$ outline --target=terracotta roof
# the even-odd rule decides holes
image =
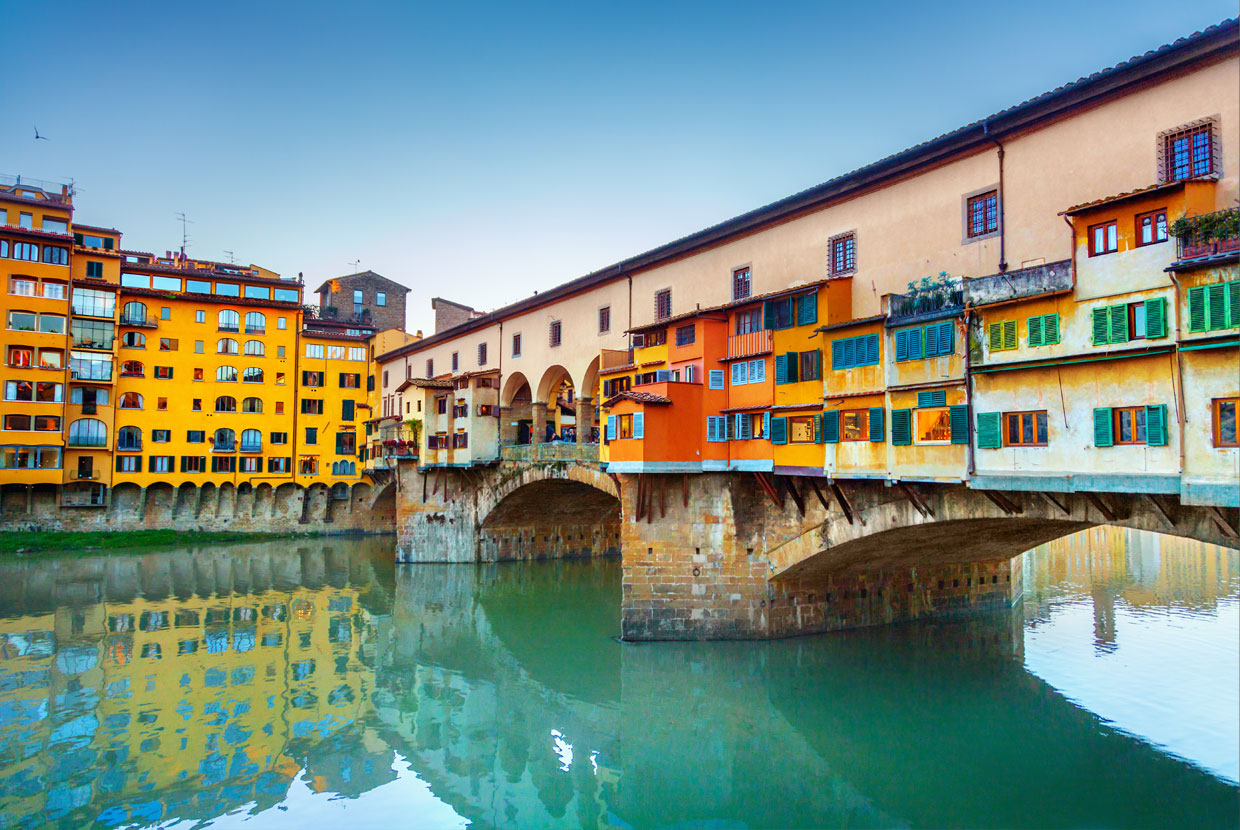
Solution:
[[[769,404],[764,404],[762,405],[757,405],[744,407],[726,408],[718,410],[722,413],[737,413],[746,412],[767,411],[773,407]]]
[[[621,366],[604,368],[599,368],[599,374],[604,375],[624,371],[628,371],[637,368],[637,364],[632,363]]]
[[[495,375],[499,373],[499,368],[494,368],[492,369],[483,369],[462,373],[454,376],[453,380],[466,379],[481,376]]]
[[[380,356],[388,360],[419,352],[509,317],[536,309],[592,288],[726,242],[768,226],[838,203],[945,161],[992,147],[994,139],[1022,133],[1134,88],[1201,65],[1205,61],[1235,51],[1240,43],[1240,21],[1230,19],[1075,81],[813,187],[588,274]]]
[[[453,389],[453,382],[449,380],[433,379],[411,378],[404,381],[395,391],[399,392],[411,387],[444,389]]]
[[[0,224],[0,232],[40,239],[46,239],[69,244],[72,244],[73,238],[71,234],[62,234],[30,228],[25,228],[17,226]]]
[[[1091,209],[1118,203],[1156,193],[1165,191],[1169,191],[1182,188],[1186,180],[1155,184],[1073,206],[1059,213],[1062,216],[1071,216]],[[1215,175],[1188,180],[1186,181],[1215,180]]]
[[[156,263],[148,263],[126,262],[123,267],[130,272],[149,272],[187,277],[227,279],[293,288],[302,288],[302,283],[294,280],[220,271],[213,269],[206,269],[187,267],[168,266]]]
[[[865,318],[860,318],[833,324],[822,326],[815,329],[816,332],[826,332],[884,321],[887,319],[886,315],[877,315]]]
[[[700,308],[653,323],[647,324],[630,329],[624,333],[638,333],[662,328],[679,321],[709,314],[714,312],[725,311],[785,296],[803,293],[810,289],[819,287],[832,280],[820,279],[787,288],[780,289],[714,306],[705,308]]]
[[[646,405],[669,405],[673,402],[669,398],[651,393],[642,392],[624,391],[612,396],[601,405],[608,408],[616,402],[622,400],[629,400]]]
[[[368,341],[370,334],[349,334],[344,332],[310,329],[303,326],[301,331],[301,335],[306,338],[313,338],[339,340],[346,340],[360,342]]]

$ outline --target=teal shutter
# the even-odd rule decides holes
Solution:
[[[1058,344],[1060,340],[1059,314],[1052,314],[1044,315],[1043,322],[1043,330],[1044,344],[1049,345]]]
[[[911,409],[892,409],[891,443],[896,446],[912,444],[911,433]]]
[[[1195,287],[1189,289],[1187,293],[1189,325],[1189,332],[1194,333],[1205,332],[1207,328],[1206,297],[1206,287]]]
[[[832,342],[832,370],[839,370],[843,368],[843,354],[842,341],[836,340]]]
[[[923,330],[919,328],[909,331],[908,350],[908,359],[919,359],[923,357],[923,344],[922,340],[923,334]],[[875,362],[877,362],[877,356],[875,356]],[[928,355],[928,348],[926,351]]]
[[[639,439],[644,438],[644,413],[638,412],[640,413],[634,413],[632,420],[633,424],[633,437]]]
[[[896,353],[895,358],[897,362],[904,361],[909,359],[909,330],[895,332]]]
[[[1002,415],[998,412],[977,413],[977,448],[997,449],[1002,447]],[[955,434],[953,423],[953,439]]]
[[[609,415],[607,419],[607,440],[612,441],[616,440],[618,415]]]
[[[885,411],[883,407],[871,407],[869,410],[869,440],[872,442],[883,442],[885,439],[885,430],[884,417]]]
[[[823,415],[815,415],[813,418],[813,443],[823,443]]]
[[[732,416],[733,424],[733,434],[737,440],[744,440],[750,437],[746,432],[745,413],[736,413]]]
[[[839,411],[827,411],[822,414],[822,443],[839,443]]]
[[[346,400],[342,402],[342,421],[353,421],[355,413],[355,402],[351,400]]]
[[[799,380],[799,354],[795,352],[785,354],[786,369],[789,383],[797,383]]]
[[[1043,323],[1045,319],[1041,316],[1032,316],[1027,319],[1028,347],[1038,347],[1045,344]]]
[[[1166,304],[1165,298],[1159,297],[1145,300],[1144,305],[1146,317],[1146,337],[1151,339],[1167,337]]]
[[[763,435],[769,440],[770,436],[771,422],[771,414],[770,411],[763,413]]]
[[[968,405],[952,405],[950,409],[950,439],[952,444],[967,444],[969,439]]]
[[[1095,408],[1093,413],[1094,427],[1094,440],[1095,446],[1100,448],[1113,446],[1113,432],[1112,409],[1107,407],[1104,408]]]
[[[1166,446],[1168,441],[1167,434],[1167,405],[1151,405],[1146,407],[1146,443],[1150,446]]]
[[[775,355],[775,381],[777,385],[788,384],[787,355]]]
[[[1225,283],[1225,295],[1227,306],[1227,312],[1226,327],[1231,328],[1240,327],[1240,280],[1235,280]]]
[[[1092,310],[1092,341],[1093,345],[1106,345],[1110,342],[1108,318],[1109,309],[1105,306],[1097,307]]]
[[[938,390],[926,390],[918,393],[918,408],[935,407],[946,406],[945,395],[945,390],[940,389]]]
[[[775,302],[767,300],[763,305],[764,329],[770,330],[775,328]]]
[[[814,324],[817,322],[817,299],[816,292],[799,297],[797,300],[797,325],[800,326]]]
[[[950,355],[954,350],[954,324],[950,320],[926,326],[924,330],[924,357],[932,357]]]
[[[876,365],[879,361],[879,334],[876,333],[862,338],[866,346],[865,359],[862,365]]]
[[[787,417],[774,417],[770,419],[771,432],[770,430],[770,439],[772,444],[778,444],[782,445],[787,443]]]
[[[1128,342],[1130,338],[1128,323],[1128,310],[1125,304],[1109,306],[1109,321],[1110,325],[1109,340],[1111,344]]]

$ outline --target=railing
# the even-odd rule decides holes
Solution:
[[[261,443],[248,443],[242,442],[240,446],[240,451],[243,453],[258,453],[262,452],[262,448]]]
[[[1180,231],[1184,235],[1177,235],[1177,260],[1185,260],[1240,250],[1240,208],[1232,208],[1181,220],[1173,226],[1173,231]]]
[[[968,280],[965,284],[964,294],[970,305],[983,305],[1071,290],[1071,260],[1063,260],[1031,267]]]
[[[946,313],[964,308],[964,289],[961,281],[951,281],[912,290],[906,293],[893,295],[889,298],[888,317],[892,320],[904,318],[916,318],[928,315]]]
[[[632,365],[633,361],[633,349],[621,350],[601,349],[600,366],[600,370],[605,370],[619,367]]]
[[[119,324],[125,326],[146,328],[153,329],[158,327],[158,323],[156,319],[145,317],[134,317],[122,314],[119,320]]]
[[[773,349],[773,332],[769,329],[762,330],[729,336],[727,342],[727,355],[728,359],[768,353]]]
[[[597,462],[599,457],[599,444],[579,444],[571,442],[554,442],[548,443],[506,446],[501,447],[501,458],[505,461],[523,461],[530,462],[553,461],[570,461]]]

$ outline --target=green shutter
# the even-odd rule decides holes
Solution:
[[[827,411],[821,416],[822,424],[822,441],[825,443],[839,443],[839,411]]]
[[[1043,330],[1044,344],[1048,345],[1059,344],[1060,340],[1059,315],[1056,312],[1055,314],[1044,315]]]
[[[897,362],[908,360],[908,354],[909,330],[895,332],[896,352],[895,358]]]
[[[999,351],[1003,349],[1002,326],[1002,322],[996,322],[989,324],[988,329],[989,351]]]
[[[1151,405],[1146,407],[1146,443],[1150,446],[1167,446],[1167,405]]]
[[[1209,331],[1221,330],[1227,328],[1226,302],[1227,292],[1225,284],[1219,283],[1206,287],[1207,304],[1207,326]]]
[[[1008,350],[1017,348],[1018,342],[1017,320],[1008,320],[1003,322],[1003,349]]]
[[[823,440],[823,415],[813,415],[813,443],[821,443]]]
[[[1113,431],[1112,408],[1106,407],[1104,408],[1095,408],[1093,416],[1094,422],[1094,443],[1096,447],[1113,447]]]
[[[1146,338],[1162,338],[1167,336],[1166,305],[1166,298],[1159,297],[1145,300],[1144,305],[1146,317]]]
[[[785,354],[785,361],[787,369],[788,383],[797,383],[799,380],[799,354],[795,352]]]
[[[1206,289],[1202,286],[1189,289],[1187,293],[1189,325],[1189,332],[1194,333],[1205,332],[1207,328],[1206,299]]]
[[[1130,338],[1128,323],[1128,309],[1126,304],[1108,306],[1110,330],[1108,341],[1112,344],[1129,342]]]
[[[775,355],[775,367],[776,373],[775,382],[780,385],[789,383],[787,363],[787,355]]]
[[[912,444],[911,431],[911,409],[892,409],[891,441],[892,445],[908,445]]]
[[[797,325],[800,326],[814,324],[817,322],[817,299],[816,292],[799,297],[797,300]]]
[[[950,409],[950,426],[951,444],[967,444],[969,440],[969,434],[968,405],[952,405]]]
[[[1110,343],[1109,334],[1109,326],[1108,322],[1109,316],[1108,307],[1104,306],[1096,307],[1092,310],[1092,341],[1093,345],[1106,345]]]
[[[885,430],[884,417],[885,411],[883,407],[871,407],[869,410],[869,440],[872,442],[883,442],[885,439]]]
[[[919,328],[908,331],[908,359],[919,359],[923,357],[923,330]]]
[[[767,300],[764,304],[763,308],[764,312],[764,329],[770,330],[775,328],[775,306],[774,301]]]
[[[1045,344],[1043,323],[1045,319],[1041,316],[1032,316],[1027,319],[1027,343],[1029,347],[1039,347]]]
[[[946,405],[945,396],[945,390],[940,389],[938,390],[926,390],[918,393],[918,408],[933,407],[940,407]]]
[[[1226,327],[1231,328],[1240,327],[1240,280],[1233,280],[1225,284],[1225,293],[1227,305],[1227,316]]]
[[[997,449],[1002,447],[1002,436],[1001,427],[1002,415],[998,412],[977,413],[977,448]],[[953,440],[955,435],[954,424],[953,425]]]
[[[787,417],[772,417],[770,427],[770,440],[772,444],[778,444],[782,445],[787,443]]]

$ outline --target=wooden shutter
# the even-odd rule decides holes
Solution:
[[[118,455],[116,458],[116,472],[123,472],[122,466],[123,464],[123,456]]]
[[[997,449],[1002,447],[1002,414],[998,412],[977,413],[977,448]],[[955,434],[953,425],[953,439]]]
[[[819,443],[823,442],[823,415],[815,415],[813,418],[813,432],[812,439],[814,443]]]
[[[1041,316],[1030,316],[1027,321],[1027,343],[1029,347],[1039,347],[1045,344],[1044,337],[1044,318]]]
[[[1106,345],[1110,343],[1109,332],[1109,318],[1108,307],[1103,306],[1092,308],[1092,341],[1093,345]]]
[[[644,412],[633,413],[632,419],[633,429],[633,437],[637,439],[644,438]]]
[[[946,405],[945,396],[945,390],[940,389],[938,390],[927,390],[918,392],[918,408],[933,407],[940,407]]]
[[[770,439],[772,444],[778,444],[782,445],[787,443],[787,417],[772,417],[770,420]]]
[[[865,360],[863,365],[873,365],[879,362],[880,339],[878,334],[872,334],[863,338],[866,348]]]
[[[617,430],[617,425],[618,415],[609,415],[607,419],[607,425],[606,434],[608,442],[616,440]]]
[[[821,415],[822,431],[822,443],[838,443],[840,439],[839,436],[839,417],[840,413],[837,411],[826,411]]]
[[[788,383],[788,376],[786,355],[775,355],[775,382],[780,385]]]
[[[869,410],[869,440],[872,442],[881,442],[885,441],[885,428],[884,417],[885,411],[883,407],[871,407]]]
[[[765,360],[760,358],[755,360],[749,361],[749,377],[751,383],[765,382]]]
[[[1226,328],[1233,328],[1240,327],[1240,280],[1235,280],[1225,283],[1225,297],[1227,305]]]
[[[1119,304],[1108,307],[1110,328],[1109,337],[1109,342],[1113,344],[1118,343],[1126,343],[1130,340],[1128,325],[1128,312],[1126,304]]]
[[[1003,349],[1002,329],[1002,321],[990,323],[988,327],[988,342],[990,351],[999,351]]]
[[[832,370],[839,370],[845,368],[843,362],[843,345],[841,340],[836,340],[832,342]]]
[[[817,322],[817,300],[816,293],[810,293],[797,298],[797,326],[813,324]]]
[[[785,354],[785,362],[788,379],[787,383],[795,383],[799,382],[799,353],[795,352]]]
[[[745,366],[744,362],[732,363],[731,370],[731,382],[733,386],[742,385],[748,381],[745,372]]]
[[[1166,298],[1159,297],[1145,300],[1144,305],[1146,317],[1146,337],[1151,339],[1167,337]]]
[[[1102,408],[1095,408],[1093,412],[1094,428],[1094,445],[1100,448],[1113,446],[1113,425],[1112,410],[1109,406]]]
[[[908,360],[909,330],[895,332],[896,353],[895,358],[897,362]]]
[[[774,329],[776,316],[775,309],[775,301],[768,300],[763,305],[763,328],[769,330]]]
[[[1211,331],[1220,330],[1226,328],[1226,289],[1223,283],[1206,286],[1206,320],[1207,330]]]
[[[892,409],[891,441],[892,445],[908,445],[912,444],[911,435],[911,409]]]
[[[1150,446],[1166,446],[1168,442],[1167,429],[1167,405],[1151,405],[1146,407],[1146,443]]]
[[[342,420],[346,421],[350,421],[354,420],[355,410],[355,402],[351,400],[346,400],[342,402]]]
[[[1055,313],[1053,314],[1044,315],[1043,322],[1043,330],[1044,344],[1048,345],[1057,344],[1060,342],[1059,314]]]
[[[919,359],[923,357],[923,328],[909,330],[908,349],[908,359]],[[929,351],[927,347],[924,352],[928,357]]]
[[[1008,350],[1015,349],[1017,346],[1018,333],[1016,320],[1005,320],[1003,323],[1003,349]]]
[[[969,429],[968,406],[963,404],[950,406],[950,439],[952,444],[967,444],[969,440]]]
[[[770,411],[763,413],[763,434],[769,441],[771,426],[771,414]]]
[[[724,388],[725,382],[725,375],[723,370],[709,370],[709,389],[719,390]]]
[[[1206,288],[1200,286],[1189,289],[1187,293],[1189,325],[1189,331],[1193,333],[1203,332],[1207,330],[1206,296]]]

